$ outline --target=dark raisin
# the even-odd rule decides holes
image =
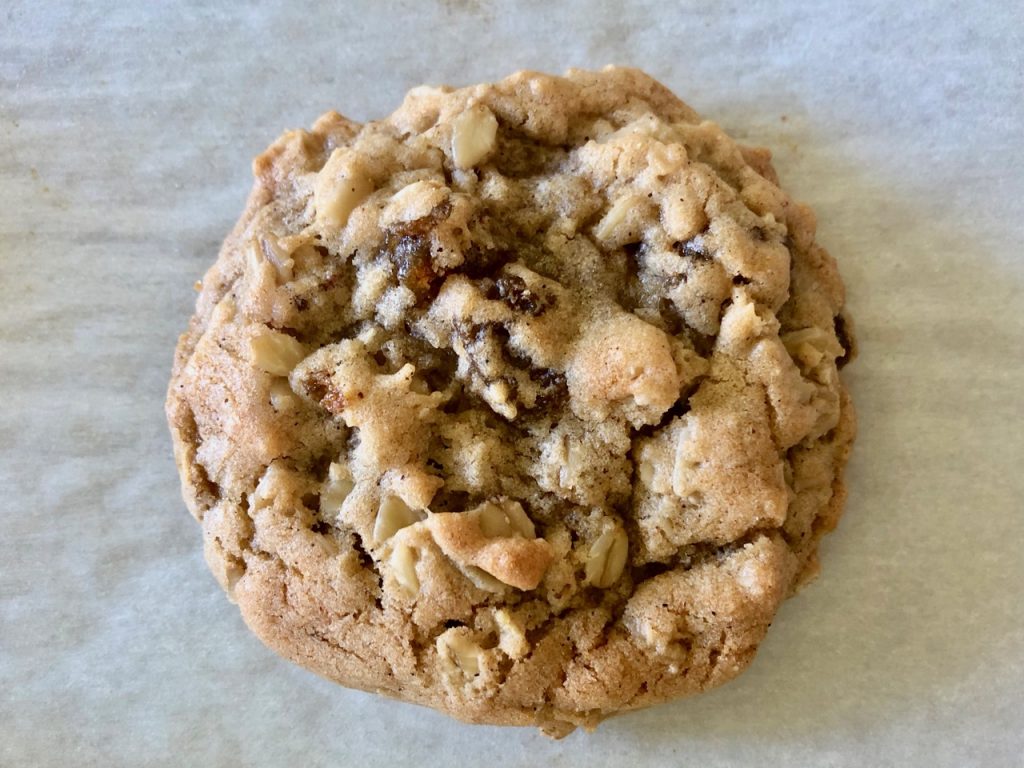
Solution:
[[[431,243],[429,237],[422,235],[407,235],[400,238],[393,248],[390,255],[397,268],[397,275],[399,283],[408,288],[420,299],[430,296],[433,292],[433,287],[440,277],[433,267],[431,260]]]
[[[835,334],[844,351],[842,355],[836,359],[836,366],[841,369],[852,360],[855,351],[855,347],[851,336],[847,327],[847,321],[843,314],[835,315],[834,322]]]
[[[345,398],[334,388],[330,374],[326,371],[312,371],[303,382],[304,387],[311,397],[316,400],[327,410],[336,415],[340,414],[346,406]]]
[[[489,277],[482,277],[477,280],[477,285],[487,300],[495,301],[501,298],[495,281]]]
[[[531,378],[540,383],[542,389],[538,395],[535,407],[540,408],[561,408],[568,401],[568,392],[566,380],[564,374],[551,369],[535,369],[539,371],[536,376],[531,371]]]
[[[471,279],[493,278],[496,273],[507,263],[514,259],[514,254],[508,250],[496,248],[482,248],[474,244],[464,254],[464,262],[461,268],[464,274]]]
[[[700,234],[693,238],[684,242],[675,242],[672,247],[680,256],[705,261],[710,261],[711,257],[706,249],[704,239]]]
[[[326,395],[330,386],[330,375],[327,371],[320,370],[310,372],[303,382],[304,387],[311,397],[318,401],[322,400]]]
[[[509,343],[506,343],[504,347],[505,351],[510,363],[516,368],[526,371],[529,371],[532,379],[537,369],[533,369],[533,360],[528,356],[522,354]]]
[[[390,229],[380,253],[395,265],[399,283],[410,289],[421,303],[432,298],[441,277],[433,267],[431,256],[431,233],[439,223],[450,215],[451,205],[446,201],[432,210],[428,215],[412,221],[403,223]]]
[[[671,335],[676,336],[680,334],[683,330],[684,324],[674,302],[670,299],[666,297],[662,297],[659,302],[659,315],[664,326],[664,330]]]
[[[516,311],[530,316],[539,317],[553,304],[553,297],[542,295],[538,292],[530,289],[522,278],[516,275],[502,275],[496,281],[496,285],[500,298],[511,308]]]

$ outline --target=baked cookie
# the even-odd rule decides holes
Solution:
[[[781,601],[817,571],[817,543],[837,522],[844,500],[842,471],[854,434],[852,410],[837,372],[853,353],[835,261],[814,242],[814,215],[779,189],[768,151],[739,145],[641,71],[611,68],[554,77],[524,71],[494,85],[414,89],[390,118],[361,125],[333,113],[278,140],[253,163],[256,182],[245,212],[201,283],[196,313],[178,347],[166,406],[186,503],[202,526],[209,565],[256,635],[282,655],[347,686],[427,705],[472,722],[539,726],[556,737],[618,712],[701,691],[731,679],[750,662]]]

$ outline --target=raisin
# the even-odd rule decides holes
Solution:
[[[835,315],[834,322],[834,327],[836,336],[839,343],[843,349],[843,353],[836,361],[837,368],[841,369],[852,359],[854,350],[854,345],[848,330],[846,320],[843,314]]]
[[[502,275],[496,281],[496,286],[499,296],[504,303],[515,311],[534,317],[539,317],[554,304],[554,297],[545,295],[528,287],[523,279],[515,275]]]
[[[311,372],[303,383],[305,388],[311,397],[317,401],[327,410],[336,415],[340,414],[346,406],[345,398],[333,387],[330,374],[324,370]]]
[[[432,299],[435,295],[442,275],[434,269],[431,256],[431,233],[438,223],[446,218],[451,213],[451,205],[446,201],[433,209],[428,215],[412,221],[403,223],[389,230],[380,254],[392,262],[395,266],[399,283],[413,292],[420,304]]]
[[[330,376],[328,371],[312,371],[303,382],[304,387],[312,398],[319,401],[325,397],[330,386]]]
[[[537,398],[535,408],[561,408],[568,399],[568,391],[565,375],[552,369],[534,369],[531,373],[531,379],[538,382],[541,386],[541,390]]]
[[[431,245],[429,237],[422,235],[405,235],[398,240],[389,256],[396,265],[398,282],[408,288],[420,299],[426,298],[434,293],[433,289],[440,276],[433,268],[431,260]]]
[[[476,281],[476,284],[486,299],[493,301],[500,299],[500,295],[494,280],[488,277],[482,277]]]
[[[490,279],[507,263],[514,259],[514,254],[509,250],[497,248],[483,248],[474,244],[464,253],[464,262],[461,268],[464,274],[471,279],[475,280]]]
[[[670,298],[662,297],[659,302],[659,315],[664,325],[664,330],[672,336],[677,336],[684,331],[684,323],[674,302]]]
[[[703,261],[711,261],[711,255],[706,251],[704,240],[700,234],[693,238],[684,242],[675,242],[672,247],[679,255],[685,257]]]

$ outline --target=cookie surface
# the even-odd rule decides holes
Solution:
[[[853,354],[834,260],[814,242],[814,216],[779,189],[768,151],[740,146],[642,72],[611,68],[598,72],[571,71],[563,78],[521,72],[499,83],[460,89],[415,88],[390,118],[361,125],[330,112],[307,131],[288,132],[254,162],[256,182],[245,212],[202,282],[196,313],[178,345],[167,406],[185,500],[202,526],[208,565],[261,639],[283,655],[342,684],[438,708],[467,721],[540,726],[555,736],[619,712],[707,689],[732,678],[749,663],[781,601],[817,570],[816,544],[837,523],[844,499],[842,471],[853,436],[853,414],[837,371]]]

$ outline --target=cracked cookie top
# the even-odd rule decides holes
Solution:
[[[334,113],[279,139],[254,164],[256,184],[246,210],[201,284],[196,314],[178,349],[167,405],[186,502],[203,526],[208,562],[253,629],[278,651],[342,683],[434,706],[470,721],[540,725],[555,736],[621,711],[707,688],[732,677],[750,660],[780,601],[815,570],[817,541],[839,519],[843,498],[841,471],[853,436],[852,412],[837,373],[853,352],[835,263],[814,241],[814,216],[779,189],[768,151],[741,146],[638,70],[612,68],[554,77],[524,71],[498,83],[459,89],[417,87],[388,119],[360,125]]]

